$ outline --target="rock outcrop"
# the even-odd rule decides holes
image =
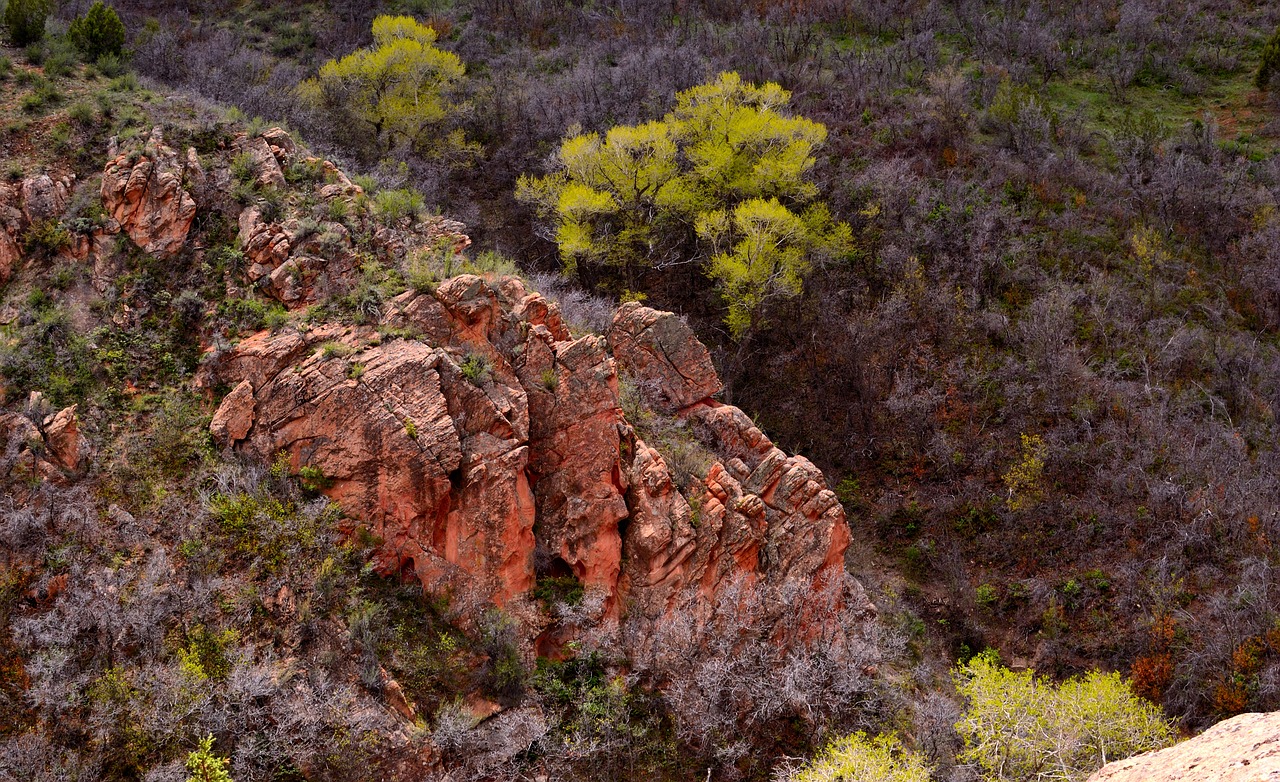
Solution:
[[[1111,763],[1091,776],[1088,782],[1274,782],[1280,779],[1280,712],[1245,714],[1223,721],[1195,737],[1168,748],[1147,753]]]
[[[141,153],[119,154],[107,166],[102,176],[101,195],[104,207],[125,233],[145,252],[161,257],[172,257],[182,250],[196,212],[196,203],[184,187],[184,162],[175,150],[165,145],[161,129],[157,127],[152,132]]]
[[[407,292],[384,304],[375,296],[360,304],[367,326],[322,325],[259,333],[207,357],[197,382],[224,394],[209,427],[217,442],[271,462],[285,452],[295,470],[321,471],[324,492],[380,539],[375,565],[383,572],[411,575],[422,583],[505,604],[529,592],[540,574],[570,573],[603,596],[606,613],[659,618],[684,594],[716,595],[728,583],[813,586],[838,573],[850,535],[841,507],[812,463],[778,450],[741,410],[714,401],[722,386],[706,349],[679,316],[630,303],[619,309],[606,335],[570,336],[555,305],[515,279],[465,275],[442,281],[433,292]],[[292,309],[351,292],[371,255],[401,270],[420,256],[458,253],[470,243],[461,225],[441,218],[380,223],[356,202],[362,191],[330,162],[309,156],[281,128],[234,139],[230,147],[257,192],[286,188],[285,172],[310,184],[309,198],[329,208],[303,214],[289,194],[238,209],[238,244],[244,255],[243,281]],[[230,154],[215,158],[207,171],[193,148],[180,155],[155,128],[141,148],[115,154],[103,173],[100,193],[108,218],[63,251],[94,264],[96,282],[112,234],[123,231],[144,251],[165,259],[187,250],[196,205],[192,191],[210,199],[231,180]],[[17,263],[19,238],[31,224],[63,216],[75,181],[41,175],[0,189],[0,279]],[[52,475],[79,470],[84,454],[74,407],[33,422],[7,421],[11,456],[30,455],[31,468]],[[623,415],[620,373],[634,386],[667,434],[654,433]]]
[[[0,286],[8,281],[22,257],[20,237],[24,222],[20,187],[5,183],[0,183]]]
[[[33,486],[41,480],[61,485],[66,483],[66,474],[80,469],[86,454],[86,446],[79,433],[76,406],[45,416],[40,427],[27,416],[21,413],[0,411],[0,478],[25,478],[27,487]],[[12,486],[22,486],[21,481]],[[33,400],[40,396],[34,393]],[[39,409],[38,403],[32,409]]]
[[[636,302],[627,302],[619,308],[608,334],[610,349],[629,373],[645,380],[640,390],[648,404],[660,411],[670,414],[713,396],[723,389],[708,352],[676,314],[644,307]]]
[[[75,181],[74,175],[55,179],[46,174],[37,174],[13,183],[0,183],[0,284],[6,282],[17,268],[23,257],[23,242],[25,233],[34,226],[56,220],[60,217],[68,204]]]
[[[328,326],[260,333],[208,358],[197,381],[208,389],[228,388],[210,427],[219,442],[268,460],[283,450],[297,470],[310,465],[323,471],[327,494],[380,538],[375,562],[382,572],[412,574],[427,587],[444,587],[503,603],[530,591],[539,572],[569,572],[604,595],[607,613],[658,618],[691,589],[708,596],[742,578],[763,583],[816,588],[825,578],[844,579],[843,556],[850,533],[841,507],[813,464],[775,448],[743,412],[708,398],[721,387],[706,350],[679,318],[634,304],[621,308],[607,336],[570,337],[555,305],[513,278],[486,279],[467,274],[442,282],[434,293],[407,292],[386,304],[380,320],[383,331],[413,337],[384,339],[374,327]],[[704,468],[678,479],[660,444],[649,445],[622,413],[618,371],[626,373],[666,419],[709,454]]]

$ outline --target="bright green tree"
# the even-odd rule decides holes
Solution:
[[[301,97],[353,131],[371,133],[378,152],[384,153],[402,144],[417,153],[442,153],[446,151],[469,150],[460,131],[441,133],[441,125],[459,109],[449,99],[465,75],[465,68],[458,56],[435,47],[436,30],[407,16],[382,16],[375,17],[372,27],[374,45],[322,65],[317,75],[299,86]]]
[[[125,28],[114,8],[98,0],[95,1],[85,16],[75,18],[69,26],[68,37],[87,60],[94,61],[105,55],[121,56],[124,47],[126,34]]]
[[[842,252],[853,244],[848,224],[833,222],[825,205],[818,204],[798,215],[775,198],[754,198],[740,203],[730,212],[717,210],[700,215],[696,223],[699,236],[709,241],[715,251],[706,272],[720,287],[727,309],[725,320],[734,339],[738,340],[763,325],[766,304],[772,299],[795,296],[801,292],[811,258],[816,254],[832,255]]]
[[[612,128],[605,134],[572,135],[561,144],[555,170],[546,177],[521,177],[516,198],[533,205],[551,225],[566,272],[613,281],[633,290],[641,272],[698,262],[721,292],[732,336],[739,341],[761,325],[768,300],[797,295],[814,258],[845,253],[852,244],[848,226],[833,220],[824,206],[815,202],[818,190],[811,178],[816,152],[827,138],[823,125],[788,113],[789,93],[776,84],[754,85],[726,72],[711,82],[677,94],[675,108],[660,121]]]
[[[1258,90],[1267,90],[1273,78],[1280,75],[1280,27],[1275,32],[1264,46],[1260,66],[1256,78],[1256,86]]]
[[[190,775],[186,782],[234,782],[227,769],[230,761],[214,754],[212,750],[214,738],[210,735],[200,741],[199,747],[188,754],[186,761],[186,767]]]
[[[1119,674],[1092,672],[1059,685],[1036,677],[1032,671],[1016,672],[1004,668],[990,655],[979,655],[953,673],[958,688],[968,704],[956,728],[966,744],[959,760],[979,765],[985,780],[1008,782],[1027,780],[1083,780],[1106,763],[1172,744],[1175,732],[1158,707],[1136,695]]]
[[[833,742],[806,766],[790,778],[791,782],[929,782],[930,770],[918,754],[905,750],[895,735],[890,734],[869,738],[862,731]]]
[[[44,36],[46,20],[52,8],[52,0],[9,0],[4,9],[3,20],[11,41],[15,46],[24,46],[41,41]]]

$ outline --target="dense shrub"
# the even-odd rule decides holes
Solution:
[[[46,20],[52,9],[51,0],[8,0],[3,12],[3,20],[11,42],[16,46],[26,46],[40,42],[44,38]]]
[[[68,30],[68,38],[89,62],[95,62],[104,56],[121,57],[125,42],[125,28],[114,8],[105,4],[100,0],[96,0],[85,15],[72,20]]]
[[[466,70],[458,56],[435,47],[437,31],[408,17],[377,16],[372,25],[374,45],[322,66],[317,76],[299,86],[300,95],[310,104],[332,115],[356,140],[361,133],[372,145],[355,144],[356,148],[382,154],[403,145],[417,153],[458,151],[467,148],[460,131],[440,133],[440,128],[458,108],[449,100]]]
[[[968,703],[957,727],[966,745],[959,759],[977,764],[986,780],[1016,782],[1047,778],[1081,781],[1108,762],[1172,744],[1176,734],[1158,707],[1138,697],[1119,675],[1093,672],[1057,685],[1038,678],[1030,671],[1017,672],[1001,667],[990,654],[977,655],[955,673],[957,687]]]
[[[789,777],[789,782],[840,782],[844,780],[857,780],[861,782],[927,782],[930,778],[929,769],[918,755],[903,748],[897,737],[891,734],[870,738],[864,733],[855,733],[832,743],[817,757],[798,772]]]
[[[847,225],[833,221],[825,205],[813,202],[818,190],[810,179],[816,152],[828,136],[825,126],[789,112],[790,94],[772,82],[759,86],[744,82],[737,73],[723,73],[714,81],[677,94],[675,110],[660,121],[568,138],[559,147],[555,172],[543,178],[521,177],[516,197],[534,205],[550,223],[566,271],[592,283],[605,271],[605,281],[637,291],[641,274],[648,269],[664,270],[685,263],[690,256],[706,259],[704,272],[719,287],[727,312],[725,320],[735,340],[762,326],[766,304],[775,298],[797,296],[814,257],[831,257],[847,251],[851,236]]]
[[[1263,47],[1261,59],[1255,82],[1256,87],[1260,90],[1266,90],[1270,88],[1275,77],[1280,74],[1280,27],[1275,33],[1271,36]]]

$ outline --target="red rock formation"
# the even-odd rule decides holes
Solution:
[[[284,188],[286,183],[282,169],[266,139],[262,136],[249,137],[241,134],[234,140],[234,150],[245,157],[254,174],[254,182],[258,187]],[[278,128],[272,128],[273,138],[279,143],[284,143],[282,139],[289,139],[288,135]],[[292,144],[291,138],[288,143]]]
[[[635,301],[620,306],[608,335],[611,350],[628,373],[643,379],[640,390],[648,404],[657,410],[670,414],[715,395],[723,388],[708,352],[676,314],[644,307]]]
[[[65,470],[72,471],[79,469],[83,455],[82,451],[83,447],[78,428],[77,407],[73,405],[47,417],[43,423],[44,437],[51,460]]]
[[[555,306],[511,277],[490,281],[466,275],[444,281],[433,294],[406,293],[386,304],[382,323],[420,336],[383,342],[371,328],[327,327],[256,335],[206,362],[199,381],[209,388],[235,386],[220,404],[211,428],[218,440],[268,459],[283,450],[297,469],[309,464],[321,469],[330,483],[325,492],[382,539],[375,561],[384,572],[412,572],[426,585],[452,584],[501,603],[526,592],[534,583],[534,550],[539,546],[589,586],[605,592],[607,611],[657,619],[691,588],[709,597],[742,577],[772,585],[813,587],[827,575],[840,575],[849,532],[841,507],[811,462],[784,454],[739,410],[706,398],[721,387],[705,349],[680,319],[633,304],[621,308],[608,337],[570,338]],[[618,365],[664,410],[679,411],[685,432],[713,454],[704,476],[678,489],[666,457],[637,436],[619,408]]]
[[[152,132],[139,158],[126,154],[119,155],[107,165],[102,178],[101,195],[105,209],[137,245],[146,252],[163,257],[175,256],[184,247],[196,210],[196,203],[183,187],[184,167],[175,150],[165,145],[161,130],[157,127]]]
[[[707,398],[722,387],[706,350],[678,317],[629,302],[618,309],[608,335],[622,371],[634,379],[642,395],[653,407],[675,413],[688,424],[690,435],[716,456],[701,483],[684,498],[662,479],[655,452],[638,439],[630,472],[632,517],[624,544],[628,590],[637,608],[651,615],[658,615],[685,589],[694,585],[709,597],[739,574],[780,586],[786,582],[815,583],[828,573],[843,573],[843,557],[850,538],[843,509],[819,472],[806,458],[786,455],[769,440],[740,409]]]
[[[21,259],[22,255],[19,237],[24,225],[24,218],[21,206],[21,188],[0,182],[0,286],[7,282]]]

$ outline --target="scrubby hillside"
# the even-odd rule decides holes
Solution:
[[[0,419],[4,445],[5,769],[8,773],[168,779],[203,735],[213,734],[235,777],[414,778],[448,771],[485,776],[609,767],[636,778],[710,767],[760,774],[777,752],[807,748],[831,730],[866,724],[883,696],[875,671],[886,659],[875,609],[842,565],[850,534],[842,506],[809,461],[780,452],[739,409],[712,400],[721,387],[707,351],[678,317],[631,303],[603,322],[576,322],[523,281],[467,259],[462,225],[422,214],[409,192],[369,192],[277,128],[247,134],[183,101],[166,102],[167,123],[113,136],[74,167],[15,177],[3,192],[8,328],[0,356],[10,408]],[[132,90],[128,99],[146,117],[153,95]],[[93,75],[78,74],[63,89],[92,90]],[[571,297],[570,316],[599,314]]]
[[[1280,10],[1266,3],[1221,2],[601,3],[456,0],[372,3],[61,3],[9,0],[0,70],[0,543],[0,774],[39,778],[184,779],[183,761],[208,737],[236,780],[276,778],[818,779],[840,766],[954,780],[1084,776],[1115,756],[1161,745],[1237,712],[1280,709],[1277,406],[1280,248]]]
[[[1264,49],[1279,23],[1274,6],[1241,2],[939,3],[640,3],[609,6],[459,0],[378,7],[208,3],[189,17],[166,16],[137,42],[135,64],[155,77],[292,123],[386,176],[407,178],[470,223],[483,247],[515,249],[526,268],[550,269],[578,251],[558,240],[564,225],[515,200],[518,179],[563,171],[561,141],[665,119],[679,93],[734,70],[753,84],[775,79],[791,96],[780,111],[825,124],[826,135],[805,175],[815,197],[850,228],[851,245],[810,263],[799,295],[773,297],[746,338],[725,327],[726,303],[710,251],[689,217],[649,224],[652,204],[640,199],[631,213],[646,274],[610,273],[610,247],[601,268],[577,264],[579,282],[609,295],[647,294],[649,304],[683,313],[712,352],[733,398],[782,443],[827,471],[859,527],[876,531],[860,574],[894,573],[885,586],[906,601],[900,621],[927,658],[949,660],[990,646],[1056,676],[1100,666],[1131,672],[1146,693],[1198,726],[1239,710],[1276,707],[1278,659],[1272,647],[1276,503],[1274,435],[1277,94],[1258,80]],[[436,128],[482,145],[478,155],[426,155],[412,145],[384,145],[295,89],[328,61],[369,43],[370,19],[380,12],[413,12],[469,70],[449,96],[453,110]],[[140,28],[153,8],[123,4]]]

